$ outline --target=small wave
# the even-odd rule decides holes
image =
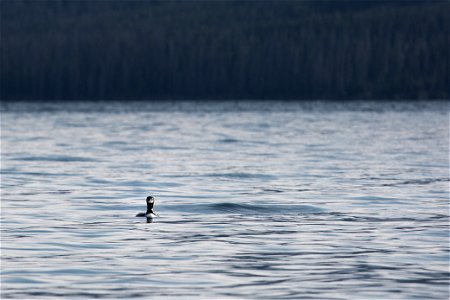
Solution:
[[[442,214],[438,214],[417,218],[419,217],[381,217],[362,215],[353,215],[344,213],[336,212],[331,212],[327,214],[333,217],[340,221],[351,222],[359,222],[363,223],[374,222],[378,223],[379,222],[396,222],[400,223],[413,222],[425,223],[426,222],[432,222],[438,220],[444,220],[448,219],[448,215]]]
[[[434,183],[439,182],[446,182],[450,181],[450,178],[424,178],[408,179],[390,178],[382,177],[364,176],[366,177],[355,178],[358,180],[380,181],[390,181],[390,183],[383,183],[380,185],[385,186],[410,185],[422,185]]]
[[[376,202],[380,201],[384,201],[389,202],[396,201],[400,200],[398,198],[386,197],[376,196],[372,196],[368,195],[370,196],[362,196],[350,197],[350,199],[359,200],[376,201]]]
[[[263,190],[265,192],[281,193],[285,191],[280,189],[275,189],[265,188],[261,190]]]
[[[217,141],[220,143],[236,143],[240,142],[239,140],[232,138],[224,138]]]
[[[448,178],[432,178],[428,179],[422,179],[406,180],[401,182],[393,183],[382,184],[382,186],[390,186],[409,185],[425,185],[434,183],[439,182],[443,182],[450,181],[450,179]]]
[[[93,162],[98,161],[98,160],[90,158],[77,156],[57,155],[50,155],[46,156],[33,156],[19,157],[14,159],[14,160],[21,161],[39,161],[58,162]]]
[[[271,207],[269,206],[263,207],[265,206],[250,205],[246,204],[224,203],[219,203],[217,204],[212,204],[208,205],[207,209],[214,212],[238,213],[270,213],[271,211]]]
[[[168,211],[176,211],[188,213],[205,214],[241,214],[245,215],[270,214],[286,214],[290,215],[295,214],[302,214],[319,213],[323,212],[323,209],[317,207],[305,205],[278,205],[266,204],[262,205],[246,204],[242,204],[223,202],[224,203],[204,204],[195,204],[169,205],[161,206],[161,210]]]
[[[265,174],[260,174],[240,172],[232,172],[228,173],[216,173],[206,174],[206,177],[214,177],[232,179],[262,179],[269,180],[274,179],[277,177],[271,175]]]

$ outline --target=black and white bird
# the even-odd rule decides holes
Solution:
[[[136,217],[143,217],[152,218],[156,216],[158,216],[153,212],[153,208],[155,200],[154,197],[150,196],[149,196],[146,198],[147,210],[144,214],[143,212],[137,214]]]

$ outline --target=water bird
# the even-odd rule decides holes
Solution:
[[[158,216],[153,212],[153,208],[155,200],[154,197],[150,196],[149,196],[146,198],[147,210],[145,213],[143,212],[137,214],[136,217],[143,217],[152,218],[156,216]]]

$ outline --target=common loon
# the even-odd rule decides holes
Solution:
[[[144,214],[143,212],[137,214],[136,217],[143,217],[152,218],[156,216],[157,215],[153,212],[154,200],[155,202],[154,197],[150,196],[149,195],[146,199],[147,206],[147,210]]]

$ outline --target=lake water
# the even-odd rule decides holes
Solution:
[[[191,102],[81,103],[57,104],[4,102],[1,115],[1,256],[1,299],[65,298],[275,299],[449,299],[449,102],[303,102]],[[155,211],[160,215],[150,223],[134,215],[145,210],[145,197],[152,194],[156,198]]]

